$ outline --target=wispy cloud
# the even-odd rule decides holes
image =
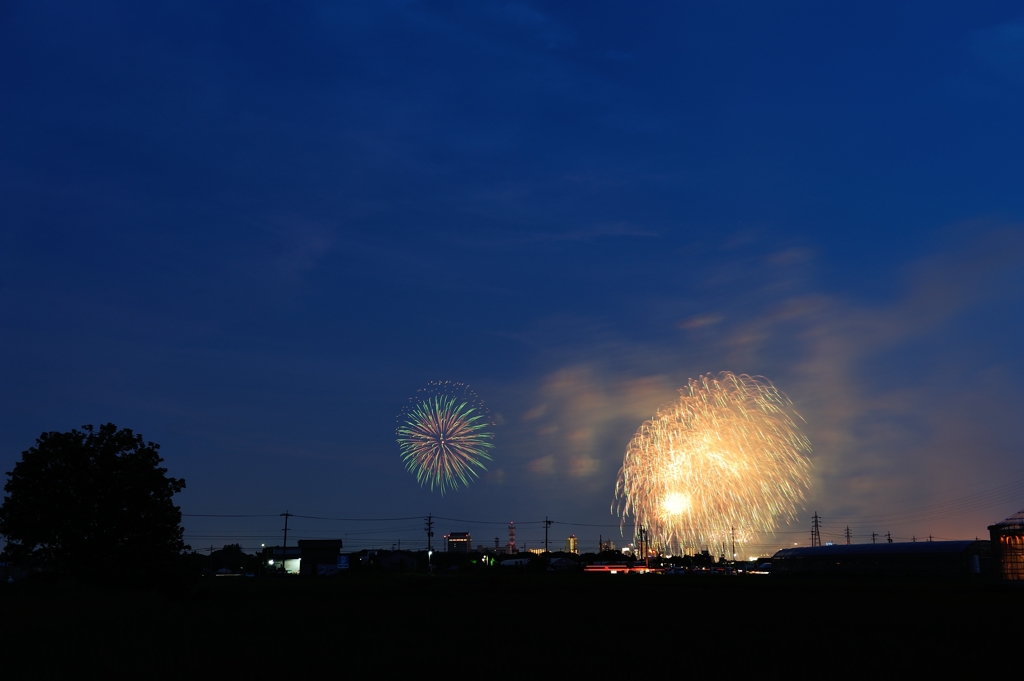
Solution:
[[[534,456],[524,461],[526,475],[559,476],[593,495],[595,482],[607,486],[608,500],[624,446],[636,428],[661,405],[673,399],[682,382],[681,367],[694,367],[693,374],[729,370],[766,375],[793,398],[813,445],[814,478],[808,509],[849,518],[899,510],[937,490],[975,482],[1003,469],[1024,475],[1024,462],[1014,444],[1024,437],[1024,427],[1012,412],[1024,399],[1017,381],[1020,361],[1007,367],[1004,352],[986,346],[988,335],[1019,311],[1024,292],[1024,232],[1015,228],[989,231],[911,265],[887,302],[867,303],[804,288],[785,287],[767,302],[756,290],[749,301],[731,300],[736,315],[704,314],[679,323],[686,333],[672,344],[641,344],[623,339],[575,348],[575,359],[547,373],[536,389],[513,438]],[[917,531],[967,535],[989,516],[939,520]],[[808,262],[804,256],[765,259],[762,272],[751,273],[771,284],[773,271]],[[524,384],[524,400],[532,389]]]

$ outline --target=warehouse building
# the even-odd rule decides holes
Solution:
[[[883,576],[948,577],[992,575],[996,572],[989,541],[966,540],[872,544],[851,544],[785,549],[779,551],[772,558],[772,574],[871,575]]]
[[[1024,509],[1001,522],[989,527],[993,556],[997,565],[999,578],[1004,580],[1019,581],[1024,581]]]

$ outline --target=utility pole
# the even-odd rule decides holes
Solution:
[[[287,545],[288,521],[292,514],[287,511],[280,516],[285,517],[285,521],[282,551],[282,572],[286,574],[285,564],[287,554],[286,549]]]
[[[811,546],[821,546],[820,531],[820,519],[816,511],[812,519]]]
[[[545,525],[545,552],[548,553],[548,527],[554,522],[549,520],[547,516],[546,516],[544,521]]]
[[[887,542],[891,544],[893,541],[891,536],[891,532],[887,531],[886,535],[887,539]]]
[[[875,532],[872,532],[872,542],[873,544],[876,543],[876,539],[877,535]]]
[[[735,545],[735,534],[734,527],[731,527],[731,545],[732,559],[735,563],[736,556]]]
[[[432,538],[434,534],[433,529],[433,523],[432,514],[428,514],[426,520],[425,531],[427,535],[427,540],[428,544],[427,548],[428,574],[432,574],[431,556],[432,552]]]
[[[849,545],[852,543],[851,538],[851,532],[849,527],[848,525],[845,531],[846,544]]]
[[[933,538],[931,534],[930,533],[928,541],[931,542],[933,541]]]

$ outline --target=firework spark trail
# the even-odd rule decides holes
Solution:
[[[791,402],[766,379],[725,372],[689,380],[676,402],[661,407],[651,419],[643,423],[629,443],[617,480],[613,510],[624,522],[629,514],[649,532],[650,538],[672,552],[708,548],[725,553],[734,534],[737,543],[748,543],[756,532],[773,532],[780,520],[791,521],[808,485],[810,443],[796,424]]]
[[[448,382],[433,382],[420,391],[421,395],[412,399],[399,415],[397,433],[402,458],[408,470],[414,473],[420,485],[429,484],[432,491],[437,486],[443,495],[448,488],[457,489],[459,482],[467,486],[473,478],[479,477],[478,470],[487,470],[482,460],[492,460],[487,451],[493,447],[493,434],[487,428],[491,425],[488,412],[474,392],[465,384]]]

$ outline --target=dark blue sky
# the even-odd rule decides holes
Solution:
[[[179,3],[153,7],[127,3],[13,2],[0,6],[0,459],[7,471],[40,432],[112,421],[160,443],[170,472],[188,481],[180,502],[185,513],[266,513],[382,517],[425,514],[500,521],[542,518],[615,525],[608,511],[621,455],[635,428],[693,375],[724,370],[766,375],[796,402],[814,447],[814,482],[799,531],[811,511],[864,532],[970,537],[1024,505],[1021,494],[997,492],[1000,483],[1024,478],[1022,361],[1024,274],[1024,15],[1019,4],[865,3],[838,8],[815,3],[664,3],[637,8],[608,3]],[[473,487],[444,497],[420,489],[402,466],[394,436],[395,416],[407,398],[432,379],[469,382],[500,419],[492,472]],[[277,521],[185,519],[193,544],[276,534]],[[970,495],[987,495],[989,506],[897,524],[892,514]],[[356,525],[308,525],[308,537],[358,531]],[[584,538],[610,529],[576,528]]]

